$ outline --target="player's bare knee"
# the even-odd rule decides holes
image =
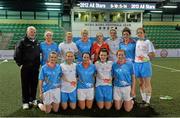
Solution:
[[[83,110],[85,109],[85,106],[79,106],[80,109]]]
[[[58,112],[59,108],[55,108],[57,109],[53,109],[54,112]]]
[[[87,108],[90,109],[92,108],[92,105],[88,105]]]
[[[116,110],[120,110],[122,108],[120,107],[115,107]]]
[[[100,109],[103,109],[105,107],[102,105],[98,105],[99,110]]]
[[[76,109],[76,105],[72,105],[69,107],[73,110]]]
[[[51,111],[51,109],[47,109],[46,108],[45,113],[50,113]]]
[[[111,105],[109,106],[105,106],[106,111],[107,110],[110,110],[111,109]]]
[[[67,109],[67,106],[62,106],[62,109],[65,110]]]
[[[125,111],[128,112],[130,112],[131,111],[133,107],[125,107]]]

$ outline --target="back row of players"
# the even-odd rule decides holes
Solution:
[[[45,32],[45,41],[40,44],[42,55],[42,60],[41,62],[42,66],[39,77],[40,95],[41,99],[43,99],[43,104],[39,104],[40,109],[48,113],[53,109],[54,111],[58,111],[60,101],[61,102],[62,108],[66,110],[69,105],[72,109],[76,109],[77,98],[80,109],[84,109],[86,108],[91,109],[93,103],[94,97],[97,103],[97,106],[101,109],[105,107],[106,109],[110,109],[112,105],[112,101],[114,100],[114,105],[117,110],[121,108],[124,101],[124,107],[126,111],[131,111],[134,103],[132,97],[136,97],[135,86],[136,82],[135,77],[139,79],[140,91],[144,105],[145,106],[149,106],[152,91],[151,84],[152,69],[150,61],[155,55],[155,50],[153,44],[147,38],[145,35],[145,31],[142,27],[137,29],[137,40],[131,39],[131,33],[130,29],[126,27],[122,32],[122,38],[117,38],[117,33],[115,29],[110,29],[110,38],[105,41],[102,33],[97,33],[96,36],[97,40],[93,43],[89,40],[88,35],[88,30],[83,29],[81,33],[81,39],[80,39],[74,43],[72,40],[73,35],[70,31],[66,33],[66,40],[58,45],[52,40],[53,35],[54,34],[50,31]],[[61,59],[61,65],[57,64],[57,61],[59,54]],[[73,62],[77,56],[77,64]]]

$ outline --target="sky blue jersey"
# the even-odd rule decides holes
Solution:
[[[126,58],[127,60],[135,62],[134,61],[135,57],[135,53],[136,43],[135,42],[131,42],[126,45],[123,41],[122,43],[119,44],[119,49],[125,50]]]
[[[40,71],[39,77],[40,78],[38,79],[43,81],[43,92],[45,92],[51,89],[53,89],[57,87],[60,87],[60,78],[62,75],[62,70],[59,64],[55,64],[57,65],[53,68],[49,67],[46,63],[45,65],[43,65]]]
[[[116,62],[115,61],[112,67],[112,75],[114,79],[114,86],[121,87],[130,86],[132,83],[132,75],[134,75],[134,72],[133,63],[129,61],[124,64],[119,64]]]
[[[80,65],[79,63],[76,67],[76,69],[77,73],[76,71],[78,78],[78,88],[82,89],[91,88],[94,86],[94,82],[95,82],[94,78],[95,72],[96,74],[96,69],[94,64],[90,64],[88,68],[84,68],[84,67],[81,62]]]
[[[87,42],[83,42],[80,38],[77,42],[76,40],[76,45],[78,49],[78,55],[77,60],[78,62],[82,62],[82,54],[85,52],[89,52],[90,53],[92,45],[92,43],[89,39]]]
[[[50,52],[54,51],[58,53],[60,52],[58,47],[57,43],[53,42],[53,43],[49,45],[44,41],[45,42],[41,42],[40,45],[40,47],[42,55],[41,61],[41,65],[43,65],[48,61],[48,57],[50,53]]]

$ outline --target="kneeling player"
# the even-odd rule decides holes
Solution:
[[[100,60],[96,61],[95,65],[97,70],[96,83],[95,96],[97,104],[100,109],[103,109],[105,107],[106,109],[110,109],[112,105],[112,73],[111,75],[112,67],[112,61],[108,61],[108,50],[105,48],[101,48],[103,49],[100,49],[99,55],[99,59]]]
[[[114,80],[114,96],[113,94],[115,106],[116,110],[120,110],[122,106],[123,102],[124,104],[125,111],[130,112],[132,110],[134,102],[133,101],[130,95],[135,93],[135,78],[133,66],[132,62],[126,62],[125,54],[124,50],[118,50],[116,55],[118,60],[113,64],[112,69],[112,73]]]
[[[67,53],[66,51],[65,62],[61,64],[62,71],[63,75],[62,75],[61,92],[61,105],[64,110],[67,109],[68,105],[68,101],[69,103],[69,105],[71,109],[75,109],[76,107],[77,98],[75,97],[77,97],[76,93],[77,95],[76,89],[77,85],[76,70],[76,65],[77,64],[73,63],[74,57],[74,53],[72,51],[68,51]]]
[[[83,60],[83,62],[77,65],[76,72],[77,70],[78,82],[78,87],[77,91],[78,97],[78,101],[80,109],[84,110],[86,106],[89,109],[91,109],[93,104],[94,94],[94,81],[95,83],[94,77],[96,70],[95,65],[90,62],[90,54],[85,52],[85,53],[82,54]]]
[[[43,101],[43,104],[38,104],[38,105],[41,110],[47,112],[45,113],[49,113],[51,112],[51,108],[54,112],[58,112],[60,100],[60,78],[62,74],[62,71],[60,65],[56,64],[58,55],[57,54],[57,53],[53,51],[49,54],[49,58],[48,63],[42,66],[39,77],[39,81],[40,97]]]

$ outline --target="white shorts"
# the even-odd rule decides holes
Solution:
[[[94,98],[94,88],[90,88],[86,89],[79,89],[77,90],[78,96],[78,100],[84,101],[85,100],[93,100]]]
[[[113,98],[115,100],[128,101],[130,101],[132,99],[130,95],[131,90],[131,86],[121,87],[116,87],[115,85],[114,89]]]
[[[60,88],[57,88],[49,90],[44,93],[43,94],[43,103],[46,105],[50,105],[52,103],[58,103],[56,104],[60,103],[60,97],[61,99],[60,94]]]

